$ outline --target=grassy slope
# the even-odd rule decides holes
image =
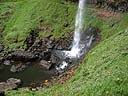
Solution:
[[[1,34],[2,36],[2,31],[4,27],[6,22],[8,21],[10,17],[13,13],[15,8],[16,3],[12,2],[8,3],[0,3],[0,42],[1,42],[3,38],[2,38]]]
[[[90,24],[98,27],[103,30],[102,31],[101,36],[102,34],[102,42],[89,52],[83,62],[77,70],[75,76],[74,76],[65,84],[64,85],[56,84],[50,88],[46,89],[42,89],[41,91],[34,92],[23,89],[19,89],[18,91],[12,91],[6,92],[7,96],[128,96],[128,90],[127,92],[128,86],[128,36],[128,30],[127,28],[128,24],[127,19],[128,21],[128,14],[124,14],[124,15],[121,20],[112,27],[111,25],[115,22],[114,18],[109,18],[106,20],[102,20],[92,13],[88,15],[86,19],[89,25]],[[17,19],[19,18],[23,18],[21,13],[20,15],[15,15],[19,17],[15,19],[18,20],[16,24],[11,21],[9,22],[16,25],[18,23],[24,23],[22,22],[27,20],[26,19],[22,21],[22,19]],[[46,19],[51,21],[49,15],[47,15],[51,13],[45,13],[47,14],[42,14]],[[24,26],[20,27],[16,27],[21,31],[23,31],[27,33],[27,31],[23,28],[27,26]],[[60,30],[63,30],[63,27],[61,25],[59,26]],[[59,21],[59,22],[55,24],[60,24],[64,21]],[[31,21],[35,23],[37,19],[33,20]],[[56,29],[56,25],[52,27]],[[26,18],[29,18],[29,13],[28,15]],[[51,9],[53,10],[49,12],[51,12],[56,9]],[[9,31],[11,27],[8,27]],[[58,30],[54,33],[59,32]],[[32,13],[35,12],[34,10]],[[61,18],[60,16],[58,19]],[[31,6],[31,5],[32,4],[28,5]],[[32,26],[31,23],[30,26]],[[24,9],[19,9],[22,10]]]
[[[66,4],[63,3],[62,0],[26,0],[18,0],[21,1],[17,4],[16,9],[13,15],[10,20],[6,23],[6,28],[5,26],[3,41],[6,46],[12,48],[23,47],[25,39],[31,31],[31,30],[35,29],[38,25],[40,20],[43,20],[44,24],[44,28],[46,25],[50,26],[50,28],[53,32],[51,33],[55,36],[53,37],[57,37],[61,36],[67,32],[71,32],[74,28],[73,29],[74,23],[74,13],[75,9],[76,9],[74,5],[72,4],[69,5],[68,3]],[[44,30],[44,32],[41,32],[39,33],[40,37],[50,34]],[[68,27],[64,27],[64,24],[68,24],[69,25]]]

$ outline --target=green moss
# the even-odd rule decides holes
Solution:
[[[43,0],[25,0],[19,3],[18,4],[14,13],[10,20],[7,23],[4,32],[4,44],[8,47],[12,46],[13,44],[14,43],[19,45],[19,47],[22,47],[26,38],[29,34],[30,31],[34,29],[39,25],[39,21],[42,20],[44,21],[42,22],[49,24],[53,32],[52,33],[54,37],[59,37],[68,32],[70,32],[73,30],[74,22],[74,17],[76,8],[75,8],[74,4],[64,3],[60,0],[49,0],[51,1]],[[40,37],[45,35],[44,34],[51,33],[44,30],[44,32],[41,32],[39,33]],[[66,24],[66,23],[71,26],[69,26],[65,27],[64,24]],[[17,41],[17,43],[14,42]]]
[[[56,84],[50,88],[44,89],[41,90],[36,92],[30,91],[27,89],[22,88],[17,90],[11,91],[6,92],[6,96],[127,96],[128,94],[128,90],[127,92],[128,86],[128,32],[128,22],[127,24],[128,18],[128,14],[122,14],[120,18],[118,19],[114,17],[108,18],[104,20],[98,17],[90,7],[89,9],[86,14],[87,14],[86,18],[85,19],[86,23],[85,26],[86,26],[90,25],[95,26],[102,30],[101,31],[101,35],[102,41],[86,55],[86,57],[82,64],[80,65],[75,74],[69,81],[63,85],[59,84]],[[63,34],[64,34],[73,30],[74,28],[74,21],[75,13],[76,9],[74,4],[61,4],[62,0],[50,0],[52,1],[44,0],[32,0],[28,1],[25,1],[20,4],[15,12],[12,17],[7,24],[5,31],[5,44],[11,46],[19,44],[18,46],[20,46],[24,44],[22,43],[28,34],[29,34],[30,30],[35,28],[39,25],[40,17],[43,22],[44,26],[49,26],[53,30],[52,34],[57,38]],[[46,29],[46,32],[43,32],[39,33],[41,38],[42,37],[49,34]],[[69,27],[64,27],[65,21],[69,23]],[[15,44],[15,43],[16,38],[20,43]],[[68,9],[68,16],[65,16],[65,12],[66,14]]]
[[[35,92],[34,93],[35,95],[33,96],[127,96],[128,94],[128,90],[127,92],[128,86],[128,42],[128,29],[126,29],[115,34],[102,42],[97,46],[89,52],[87,56],[79,68],[76,72],[75,76],[73,76],[71,80],[69,80],[66,84],[62,85],[54,85],[53,87],[43,90]],[[17,95],[17,91],[15,91],[10,92],[7,96],[30,96],[28,95],[33,93],[32,92],[23,90],[20,89],[18,92],[20,93]]]

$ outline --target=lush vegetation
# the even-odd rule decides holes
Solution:
[[[87,11],[87,15],[85,19],[87,27],[89,25],[98,27],[101,31],[101,42],[88,53],[82,63],[76,71],[74,76],[68,81],[64,84],[55,84],[55,85],[50,87],[50,88],[40,90],[35,92],[36,91],[31,91],[27,89],[22,88],[14,91],[10,91],[6,92],[6,96],[127,96],[128,94],[128,90],[127,92],[128,86],[128,42],[128,15],[127,13],[121,14],[123,13],[115,14],[119,16],[112,16],[108,18],[104,18],[99,16],[97,11],[94,11],[97,9],[91,8],[89,7]],[[42,32],[39,33],[40,37],[42,37],[48,34],[52,34],[56,37],[57,37],[61,36],[67,32],[71,32],[74,28],[74,20],[76,8],[76,5],[73,3],[62,3],[63,0],[30,0],[28,1],[26,0],[21,2],[21,1],[16,4],[16,8],[14,13],[5,25],[6,25],[4,32],[3,40],[7,46],[11,48],[15,46],[23,46],[23,43],[25,39],[31,30],[36,28],[38,25],[40,20],[43,20],[44,24],[44,26],[51,26],[52,29],[54,29],[52,33],[44,32],[46,33]],[[69,25],[68,27],[64,27],[65,21],[67,21]],[[68,16],[64,16],[67,12],[66,8],[68,8]],[[18,42],[15,43],[14,39],[17,39],[18,37]]]
[[[40,21],[42,21],[43,22],[42,27],[44,27],[45,31],[44,29],[43,32],[39,32],[39,36],[41,37],[45,35],[53,34],[54,37],[58,37],[64,35],[65,35],[66,32],[71,32],[74,28],[73,29],[74,24],[74,20],[75,12],[76,7],[72,4],[66,3],[61,0],[49,0],[51,1],[43,0],[23,0],[19,0],[19,2],[17,2],[15,10],[13,14],[6,24],[5,29],[3,33],[3,41],[6,46],[10,48],[24,47],[24,42],[26,38],[32,30],[36,29],[36,27],[38,27]],[[69,27],[65,27],[66,24]],[[9,3],[11,2],[7,2],[4,4]]]

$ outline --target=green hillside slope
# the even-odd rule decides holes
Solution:
[[[101,42],[90,51],[86,56],[82,63],[76,71],[74,76],[64,84],[55,84],[49,88],[45,88],[38,91],[32,91],[23,88],[16,90],[6,92],[6,96],[128,96],[128,40],[128,14],[125,14],[119,13],[119,17],[112,17],[112,16],[108,18],[103,18],[103,16],[99,16],[95,10],[95,8],[88,8],[87,13],[87,15],[85,19],[86,21],[86,25],[90,25],[98,27],[101,31]],[[64,0],[24,0],[26,1],[18,2],[17,4],[15,12],[5,25],[6,25],[4,33],[3,41],[5,42],[5,45],[11,48],[15,48],[19,46],[24,46],[23,43],[30,31],[38,26],[40,20],[43,20],[44,24],[48,25],[49,27],[50,25],[54,32],[50,33],[46,32],[47,33],[40,32],[38,36],[42,37],[48,34],[52,34],[56,37],[60,37],[61,36],[67,32],[72,32],[74,28],[74,21],[76,9],[77,8],[75,4],[73,3],[69,3],[63,4],[62,1]],[[69,26],[64,28],[63,24],[64,26],[66,19],[67,21]],[[68,16],[64,16],[67,12],[67,7],[68,9]],[[18,43],[14,41],[17,39]]]
[[[5,29],[3,35],[3,41],[6,46],[10,48],[24,47],[24,42],[26,38],[32,30],[36,29],[38,26],[40,21],[41,21],[45,24],[41,27],[47,27],[44,29],[48,29],[47,28],[48,25],[50,30],[44,30],[42,31],[44,32],[39,32],[40,37],[44,36],[45,35],[53,34],[54,37],[59,37],[63,35],[65,35],[66,32],[71,32],[74,28],[74,20],[75,12],[76,8],[74,4],[68,3],[66,3],[61,0],[49,0],[51,1],[45,0],[19,0],[19,2],[17,2],[15,10],[13,14],[6,24]],[[11,2],[6,2],[9,3]],[[64,26],[67,25],[66,27]],[[50,32],[47,32],[48,31]]]

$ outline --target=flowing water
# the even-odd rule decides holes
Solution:
[[[86,9],[86,0],[79,0],[78,10],[77,12],[75,25],[74,36],[71,50],[69,51],[61,51],[55,50],[55,51],[60,59],[61,60],[57,62],[55,62],[59,64],[55,67],[58,72],[62,72],[66,70],[70,65],[75,64],[71,62],[75,62],[76,63],[80,61],[78,60],[81,59],[83,57],[90,47],[92,43],[94,36],[94,35],[91,28],[88,28],[85,32],[84,27],[84,19],[86,15],[85,13]],[[7,68],[1,69],[0,70],[1,74],[3,74],[4,75],[0,75],[0,81],[5,81],[9,78],[18,78],[22,80],[23,82],[23,86],[28,86],[29,84],[34,82],[37,83],[43,80],[49,79],[56,74],[55,73],[55,72],[51,70],[51,71],[42,70],[42,68],[36,64],[33,64],[33,65],[24,70],[23,72],[13,73],[10,72],[10,68],[11,66]]]
[[[84,23],[84,19],[86,15],[85,13],[86,9],[86,0],[79,0],[78,10],[76,16],[75,24],[75,28],[73,42],[72,47],[70,51],[63,51],[60,53],[64,54],[64,58],[77,59],[79,59],[84,56],[84,55],[90,47],[92,43],[94,35],[90,33],[88,33],[90,29],[89,28],[88,32],[84,32],[84,26],[85,28]],[[62,64],[61,63],[59,67],[57,67],[55,68],[59,71],[65,69],[67,67],[68,67],[69,64],[65,61],[63,61]]]
[[[80,53],[81,49],[80,42],[81,32],[83,31],[84,25],[84,19],[83,21],[85,12],[85,6],[86,0],[80,0],[79,2],[78,11],[76,16],[75,29],[74,36],[73,45],[71,51],[69,52],[69,56],[72,57],[78,57],[79,58],[80,57]]]

